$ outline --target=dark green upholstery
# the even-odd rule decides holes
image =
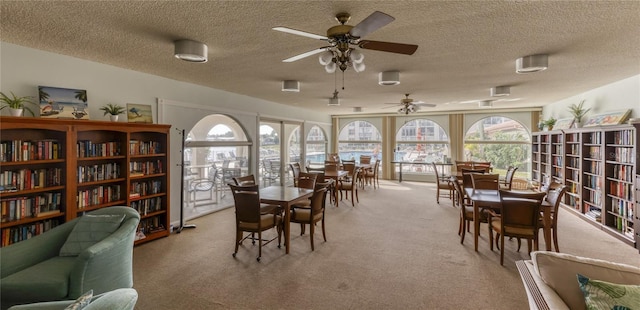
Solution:
[[[125,206],[114,206],[93,211],[88,214],[121,214],[126,215],[119,229],[106,238],[83,251],[78,256],[60,257],[59,252],[79,218],[74,219],[38,236],[0,249],[0,293],[2,310],[13,305],[45,301],[66,300],[73,300],[92,288],[95,295],[121,288],[129,288],[133,286],[132,266],[134,237],[140,217],[136,210]]]

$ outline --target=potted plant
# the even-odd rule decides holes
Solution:
[[[24,96],[20,97],[16,96],[12,91],[11,93],[11,97],[7,96],[4,92],[0,92],[0,103],[5,104],[0,109],[1,110],[8,107],[10,111],[10,115],[15,116],[21,116],[24,110],[28,111],[32,116],[35,116],[34,112],[26,104],[30,104],[37,105],[31,101],[31,96]]]
[[[570,111],[573,116],[574,120],[574,125],[577,129],[578,128],[582,127],[582,119],[590,109],[590,108],[585,109],[583,106],[585,101],[586,100],[582,100],[579,104],[572,104],[569,108]]]
[[[557,121],[558,120],[553,117],[551,117],[545,121],[544,122],[545,126],[546,126],[548,131],[554,130],[553,129],[553,128]]]
[[[101,111],[104,111],[104,116],[105,116],[110,113],[110,117],[111,121],[118,121],[118,116],[126,111],[126,109],[119,105],[110,103],[100,108]]]

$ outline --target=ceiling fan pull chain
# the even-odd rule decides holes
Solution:
[[[342,71],[342,90],[344,90],[345,89],[344,84],[344,71]]]

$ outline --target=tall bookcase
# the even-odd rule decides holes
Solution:
[[[640,225],[638,201],[638,182],[640,182],[638,163],[638,150],[636,146],[640,141],[637,135],[637,129],[628,125],[582,128],[548,132],[537,132],[532,135],[533,180],[543,183],[554,180],[567,186],[567,191],[561,203],[564,208],[570,210],[582,218],[608,232],[625,242],[640,249]]]
[[[1,142],[0,147],[0,204],[2,215],[0,225],[2,246],[21,241],[43,232],[92,210],[118,205],[127,205],[139,211],[141,217],[136,244],[167,236],[170,218],[169,161],[169,125],[144,124],[78,120],[67,120],[9,117],[0,117]]]

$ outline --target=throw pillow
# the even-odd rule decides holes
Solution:
[[[95,215],[87,214],[80,217],[77,223],[69,235],[66,241],[60,251],[60,256],[76,256],[89,247],[97,243],[117,230],[124,219],[125,215]]]
[[[580,274],[577,274],[579,285],[584,295],[586,305],[588,310],[610,309],[615,310],[630,310],[640,305],[640,285],[623,285],[590,279]]]
[[[89,290],[89,291],[85,293],[79,297],[72,303],[68,305],[65,309],[66,310],[81,310],[88,306],[90,303],[93,297],[93,290]]]

